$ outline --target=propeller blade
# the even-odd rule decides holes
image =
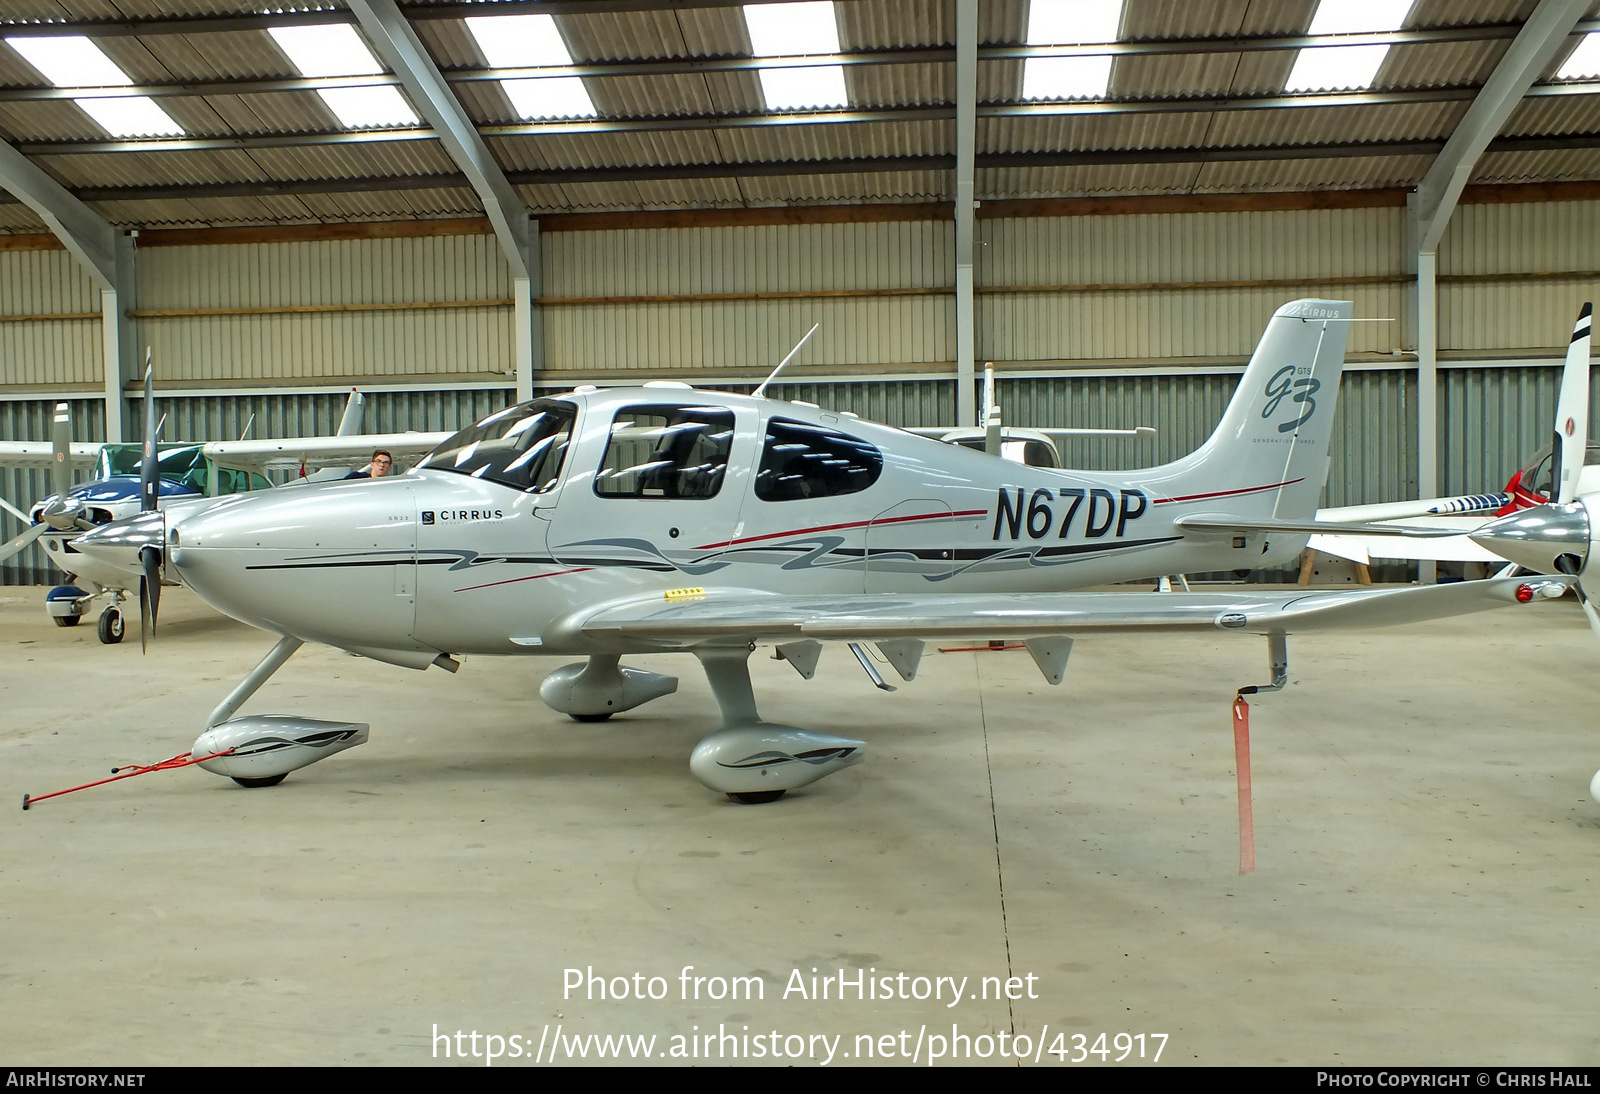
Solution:
[[[72,437],[72,425],[69,403],[58,402],[54,412],[51,438],[52,444],[51,487],[56,497],[63,506],[67,505],[69,492],[73,484],[73,477],[70,459],[70,448]]]
[[[56,404],[53,419],[51,439],[52,445],[51,486],[55,499],[42,516],[51,526],[61,530],[72,530],[76,525],[76,520],[83,512],[83,505],[73,505],[69,496],[74,481],[70,458],[72,427],[70,407],[65,401]]]
[[[1554,437],[1554,454],[1552,468],[1552,500],[1567,505],[1574,499],[1584,461],[1589,410],[1588,405],[1592,310],[1591,303],[1585,303],[1580,311],[1568,349],[1557,402]]]
[[[139,585],[140,631],[141,645],[141,653],[146,653],[151,630],[149,619],[150,611],[149,583],[147,578],[141,574]]]
[[[0,497],[0,509],[9,513],[21,522],[25,526],[31,525],[32,521],[28,514],[13,505],[3,497]]]
[[[159,463],[157,459],[157,422],[153,394],[153,372],[150,349],[147,350],[144,390],[145,429],[141,469],[140,512],[151,512],[159,507]]]
[[[41,523],[31,527],[13,539],[0,546],[0,561],[4,561],[19,553],[27,547],[51,526]]]
[[[148,598],[149,602],[150,630],[153,635],[156,631],[161,591],[161,581],[162,555],[161,550],[151,545],[140,548],[139,555],[142,571],[142,579],[149,587]]]
[[[365,397],[357,390],[353,388],[347,400],[347,404],[337,431],[337,436],[351,436],[361,434],[363,430],[364,410]]]

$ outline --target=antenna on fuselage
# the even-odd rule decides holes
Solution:
[[[987,454],[997,456],[1002,455],[1003,424],[1000,406],[995,398],[993,362],[987,362],[985,366],[983,398],[978,425],[985,430],[984,450]]]
[[[782,360],[762,384],[752,393],[752,397],[762,397],[765,390],[776,378],[781,371],[795,356],[819,327],[819,323],[813,325],[788,354]]]

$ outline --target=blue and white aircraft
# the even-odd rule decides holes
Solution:
[[[24,511],[0,498],[0,507],[25,524],[24,532],[0,546],[0,560],[12,557],[36,540],[67,579],[47,595],[47,610],[58,626],[76,626],[99,596],[110,600],[99,616],[98,635],[103,644],[121,642],[125,632],[120,603],[140,587],[142,569],[116,565],[81,554],[75,544],[82,532],[152,509],[178,504],[191,511],[221,497],[275,487],[262,471],[291,465],[341,476],[348,465],[360,464],[376,447],[408,454],[421,454],[448,434],[361,435],[365,397],[352,390],[336,437],[199,443],[156,443],[151,369],[146,368],[146,438],[143,442],[110,443],[72,442],[69,403],[56,404],[50,442],[0,442],[0,464],[26,468],[50,468],[53,492]],[[89,468],[90,481],[73,484],[74,472]],[[145,481],[147,451],[154,453],[148,488]]]

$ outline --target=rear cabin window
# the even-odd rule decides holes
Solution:
[[[605,454],[593,486],[600,497],[644,499],[708,499],[717,495],[724,481],[734,429],[734,413],[725,407],[644,405],[621,408],[613,421]]]
[[[821,426],[773,417],[768,421],[764,446],[755,484],[756,497],[765,501],[786,501],[844,495],[865,490],[875,482],[882,471],[883,461],[881,453],[867,442]]]

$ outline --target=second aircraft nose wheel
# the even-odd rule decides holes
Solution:
[[[120,643],[124,636],[124,621],[121,613],[116,607],[112,606],[104,609],[98,619],[98,636],[100,641],[105,644],[113,644]]]

